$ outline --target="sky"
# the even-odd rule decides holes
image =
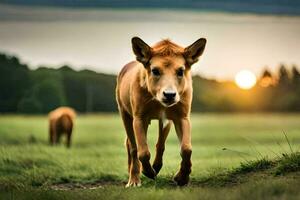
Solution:
[[[227,79],[232,79],[239,70],[247,69],[252,71],[258,76],[265,67],[275,71],[281,63],[291,66],[296,65],[300,66],[300,16],[278,15],[247,13],[235,13],[197,10],[129,8],[124,9],[102,8],[80,8],[8,5],[0,4],[0,52],[8,53],[20,57],[22,62],[29,64],[34,69],[42,65],[56,68],[66,64],[70,65],[75,69],[90,69],[100,72],[117,74],[126,63],[134,59],[130,41],[133,36],[139,36],[151,46],[162,39],[168,38],[180,45],[187,46],[203,36],[208,40],[205,52],[199,62],[193,66],[193,73],[222,80]]]

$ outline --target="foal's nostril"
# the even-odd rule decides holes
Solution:
[[[169,101],[174,99],[176,95],[176,92],[168,92],[170,91],[166,92],[164,90],[163,94],[165,98]]]

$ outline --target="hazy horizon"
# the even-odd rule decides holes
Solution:
[[[0,5],[0,51],[18,56],[24,62],[35,68],[41,65],[56,67],[67,64],[77,70],[85,68],[100,72],[116,74],[126,63],[134,59],[130,41],[132,36],[138,36],[151,45],[164,38],[170,38],[176,43],[185,47],[201,37],[205,37],[208,41],[206,50],[201,60],[193,68],[194,73],[203,75],[210,78],[225,79],[232,79],[237,72],[243,69],[248,69],[259,75],[265,66],[274,71],[281,63],[300,66],[300,56],[299,52],[300,46],[300,16],[285,16],[245,14],[234,14],[218,12],[191,11],[187,10],[141,9],[102,9],[37,7],[5,5]]]

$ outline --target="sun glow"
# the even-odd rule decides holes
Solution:
[[[249,89],[253,87],[256,83],[256,76],[251,71],[247,70],[243,70],[239,72],[238,72],[235,77],[235,82],[239,88],[240,87],[242,89]]]

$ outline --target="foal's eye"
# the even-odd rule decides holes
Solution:
[[[160,71],[156,68],[155,68],[151,70],[152,74],[155,76],[160,76]]]
[[[179,77],[182,77],[184,73],[184,69],[183,68],[179,68],[176,73],[177,73],[178,78]]]

